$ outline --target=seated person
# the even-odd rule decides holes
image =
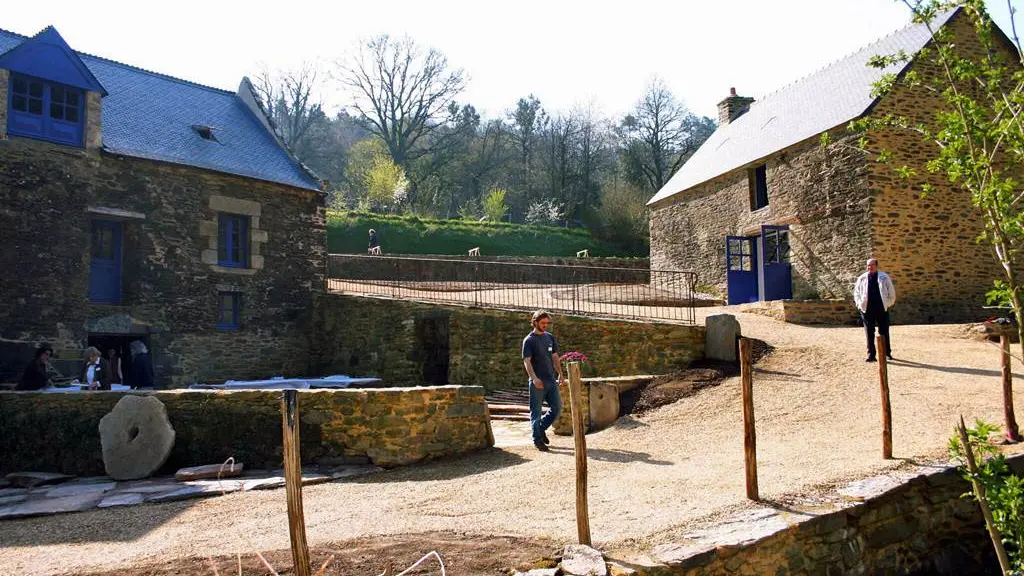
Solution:
[[[48,363],[52,350],[49,346],[43,345],[35,350],[34,360],[25,368],[21,379],[15,390],[39,390],[51,386],[52,382],[48,373]]]

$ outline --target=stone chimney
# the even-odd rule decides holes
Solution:
[[[720,126],[728,124],[746,112],[754,101],[754,98],[738,96],[735,88],[731,88],[729,96],[718,103],[718,117]]]

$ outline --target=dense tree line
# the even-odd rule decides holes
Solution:
[[[619,119],[604,117],[594,104],[560,112],[547,110],[533,94],[518,99],[501,118],[485,118],[469,103],[458,101],[466,85],[465,72],[452,66],[441,52],[422,48],[409,38],[398,39],[384,35],[361,42],[357,49],[325,71],[311,65],[281,73],[262,72],[253,82],[275,127],[297,156],[329,183],[333,207],[395,212],[412,212],[438,217],[586,226],[600,236],[641,251],[647,240],[646,202],[716,128],[713,120],[692,114],[658,78],[652,80],[631,111]],[[321,98],[328,89],[343,90],[349,107],[330,118],[324,111]]]

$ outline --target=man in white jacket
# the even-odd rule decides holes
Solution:
[[[879,333],[884,338],[886,349],[884,353],[888,359],[892,360],[891,346],[889,336],[889,316],[888,311],[895,302],[896,298],[895,290],[889,275],[884,272],[878,270],[878,261],[874,258],[867,260],[867,271],[858,278],[854,288],[854,301],[861,314],[866,332],[868,353],[867,362],[876,362],[875,333],[876,325]]]

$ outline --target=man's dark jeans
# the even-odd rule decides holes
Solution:
[[[558,384],[554,381],[544,382],[543,389],[538,389],[532,381],[528,381],[530,393],[530,417],[534,442],[540,441],[544,433],[553,423],[561,411],[561,402]],[[549,406],[548,412],[542,416],[542,404],[546,401]]]
[[[882,310],[873,310],[869,309],[868,312],[861,313],[866,334],[868,353],[869,358],[876,358],[875,333],[876,325],[879,333],[884,338],[886,348],[885,353],[887,357],[891,355],[891,344],[889,334],[889,312]]]

